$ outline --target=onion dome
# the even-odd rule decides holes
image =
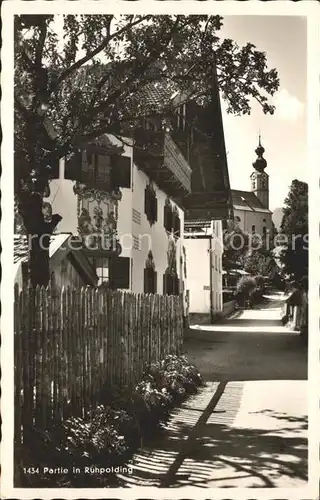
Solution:
[[[267,161],[263,157],[263,155],[265,151],[264,147],[261,144],[261,137],[259,134],[259,144],[255,151],[255,152],[257,155],[257,159],[253,162],[253,166],[257,172],[263,172],[267,165]]]

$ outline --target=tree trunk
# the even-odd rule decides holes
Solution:
[[[29,278],[33,287],[39,286],[47,286],[49,282],[50,278],[49,251],[49,246],[51,237],[56,226],[62,218],[59,214],[53,214],[50,221],[45,220],[42,210],[43,200],[40,193],[21,192],[19,198],[19,211],[22,217],[23,221],[28,237],[28,250]]]
[[[47,286],[49,282],[50,278],[49,252],[50,236],[45,233],[41,234],[32,234],[28,235],[29,247],[29,275],[32,286],[35,287],[38,285],[43,286]]]

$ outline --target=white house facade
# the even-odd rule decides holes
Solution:
[[[186,287],[186,291],[188,298],[188,306],[189,318],[191,323],[211,323],[217,315],[221,313],[223,309],[222,290],[222,263],[223,245],[222,222],[218,220],[207,223],[200,221],[198,227],[194,224],[185,224],[185,239],[184,244],[186,251],[187,272]]]
[[[121,156],[125,174],[120,183],[121,187],[120,191],[112,191],[108,186],[112,171],[112,162],[109,155],[82,151],[78,159],[77,169],[94,180],[91,185],[65,178],[71,175],[65,160],[60,161],[59,178],[52,180],[50,184],[50,194],[45,203],[51,210],[59,213],[63,217],[56,229],[56,233],[66,232],[83,237],[90,261],[98,274],[98,285],[110,284],[111,280],[117,285],[112,288],[128,290],[137,293],[159,293],[178,294],[184,291],[185,266],[183,248],[183,236],[184,212],[163,189],[133,162],[134,149],[127,138],[124,143],[112,136],[107,137],[111,148],[123,147],[123,151]],[[180,151],[174,150],[174,162],[178,162],[182,172],[178,172],[184,181],[183,175],[191,176],[191,169]]]
[[[122,256],[129,258],[131,263],[130,284],[130,291],[137,293],[156,293],[161,294],[166,292],[165,277],[172,265],[172,272],[175,272],[178,279],[176,292],[182,292],[184,287],[183,283],[184,277],[183,229],[184,219],[184,212],[156,183],[152,182],[148,176],[132,162],[132,187],[128,189],[122,189],[122,198],[119,203],[118,216],[118,236],[122,251]],[[149,195],[154,201],[154,213],[150,215],[147,200]],[[171,224],[169,224],[167,213],[172,213]]]

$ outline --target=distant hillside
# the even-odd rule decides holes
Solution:
[[[274,209],[272,219],[275,226],[277,230],[279,230],[281,225],[283,214],[283,208],[279,207],[278,207]]]

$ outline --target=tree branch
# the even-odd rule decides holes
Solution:
[[[120,35],[127,30],[142,22],[147,19],[150,15],[147,15],[131,23],[120,29],[114,33],[106,37],[102,43],[95,49],[77,61],[63,72],[62,73],[55,83],[53,90],[54,91],[63,80],[64,80],[71,74],[79,68],[106,48],[110,41]]]
[[[38,45],[36,49],[35,60],[35,66],[37,67],[41,67],[42,65],[42,60],[44,45],[46,40],[47,32],[47,25],[45,20],[44,20],[41,25],[39,38]]]
[[[123,86],[127,89],[128,85],[132,83],[136,80],[141,77],[150,64],[155,61],[161,52],[162,48],[159,44],[157,49],[151,54],[149,56],[144,62],[137,65],[131,77],[123,82]],[[105,109],[113,102],[120,97],[123,92],[123,88],[117,90],[109,97],[104,101],[102,105],[95,109],[97,113],[101,112]],[[163,40],[168,43],[171,38],[173,33],[176,29],[182,17],[178,15],[172,28],[169,33]],[[141,85],[141,80],[138,84]]]
[[[18,109],[24,116],[26,120],[29,120],[31,113],[22,103],[18,97],[16,92],[15,91],[14,97],[14,101]]]

